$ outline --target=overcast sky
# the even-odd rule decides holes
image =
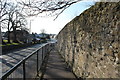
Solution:
[[[81,14],[79,13],[83,13],[82,12],[90,7],[90,5],[93,5],[94,3],[95,2],[90,2],[86,1],[88,2],[80,2],[72,5],[68,8],[60,15],[59,16],[54,22],[54,17],[45,17],[47,18],[40,17],[36,17],[32,19],[31,20],[31,32],[34,32],[35,34],[35,32],[39,34],[40,32],[41,34],[41,29],[45,29],[46,33],[52,34],[56,34],[59,33],[60,30],[70,21],[77,16]],[[28,22],[30,23],[30,21]],[[30,26],[30,24],[28,25]]]

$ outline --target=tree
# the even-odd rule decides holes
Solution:
[[[71,5],[80,1],[82,0],[22,0],[18,2],[21,6],[22,5],[26,14],[26,15],[31,16],[35,16],[41,13],[45,13],[48,15],[46,16],[53,15],[57,15],[56,18],[67,8]]]
[[[1,39],[3,44],[3,40],[1,35],[1,31],[2,25],[1,27],[2,23],[3,21],[3,24],[6,19],[4,19],[5,15],[7,14],[6,9],[7,4],[7,0],[0,0],[0,41]]]
[[[13,5],[9,7],[11,8],[8,10],[8,18],[7,16],[8,20],[8,22],[7,20],[8,24],[7,28],[8,32],[7,34],[8,36],[8,43],[10,43],[10,30],[11,28],[14,24],[14,20],[13,19],[15,11],[15,7]],[[10,22],[12,26],[10,28]]]
[[[44,15],[41,13],[46,13],[45,17],[46,16],[52,16],[56,15],[56,18],[67,8],[73,4],[78,2],[83,0],[13,0],[15,1],[11,0],[0,0],[0,24],[3,25],[1,24],[5,25],[0,27],[4,28],[7,24],[8,32],[12,29],[13,29],[15,33],[16,29],[16,28],[25,26],[25,24],[23,20],[23,19],[23,17],[21,21],[20,16],[20,15],[24,16],[24,18],[30,16],[35,16],[40,14]],[[10,26],[11,24],[11,28]]]
[[[45,34],[46,33],[45,29],[42,29],[40,30],[42,34]]]
[[[41,33],[43,36],[44,37],[45,37],[45,33],[46,33],[45,29],[41,29]]]
[[[7,8],[7,0],[0,0],[0,23],[4,21],[6,19],[3,19],[4,17],[7,13],[6,6]]]
[[[15,12],[15,20],[13,20],[12,25],[12,27],[11,27],[13,30],[14,36],[14,40],[12,41],[17,42],[18,42],[16,38],[16,33],[17,35],[16,30],[18,29],[22,29],[20,30],[25,29],[27,29],[25,27],[27,23],[27,22],[23,15],[18,12]]]
[[[22,28],[27,29],[25,27],[27,23],[26,19],[25,18],[22,14],[22,9],[19,5],[18,7],[18,4],[17,4],[11,0],[0,0],[0,22],[1,26],[0,24],[1,28],[7,28],[8,36],[8,43],[10,43],[10,34],[9,36],[10,30],[13,30],[14,31],[14,35],[15,37],[14,41],[16,41],[16,33],[15,33],[17,28],[22,29]]]

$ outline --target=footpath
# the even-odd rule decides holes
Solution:
[[[66,79],[71,80],[76,80],[76,78],[74,74],[72,73],[70,68],[68,68],[62,57],[58,54],[58,53],[55,49],[50,52],[48,60],[46,64],[46,67],[42,80],[60,80],[58,79],[63,80],[68,80]]]

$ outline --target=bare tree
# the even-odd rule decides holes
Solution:
[[[8,24],[7,28],[8,34],[7,33],[8,37],[8,43],[10,43],[10,30],[12,27],[13,25],[14,27],[14,20],[13,20],[15,12],[15,6],[13,6],[14,4],[9,7],[10,9],[6,12],[8,12],[8,18],[7,16],[8,22],[7,26]],[[11,27],[10,25],[11,23]]]
[[[23,26],[25,27],[26,22],[24,22],[25,18],[24,20],[25,16],[27,17],[30,16],[36,16],[43,13],[46,13],[45,17],[46,16],[52,16],[56,15],[56,18],[66,9],[71,6],[71,5],[80,1],[84,1],[82,0],[13,0],[15,1],[11,0],[0,0],[0,23],[6,25],[7,25],[8,30],[9,32],[12,28],[14,32],[15,31],[16,31],[17,28],[21,28],[21,30]],[[20,16],[22,15],[22,19]],[[2,26],[0,27],[4,27],[6,26]],[[6,22],[7,19],[7,24]],[[24,17],[23,19],[23,15]],[[10,26],[11,24],[11,28]]]
[[[7,19],[3,18],[6,16],[7,12],[6,8],[7,6],[7,0],[0,0],[0,41],[1,39],[3,43],[3,40],[1,34],[2,22],[5,23],[3,22]]]
[[[27,23],[26,19],[25,18],[22,14],[22,9],[19,5],[18,7],[18,4],[11,0],[0,0],[0,28],[7,28],[8,34],[8,43],[10,43],[10,34],[9,34],[11,29],[12,30],[13,30],[15,38],[14,41],[16,41],[16,30],[17,28],[22,29],[24,27],[25,30],[26,28],[25,27]]]
[[[40,30],[42,35],[43,35],[44,38],[46,33],[45,29],[42,29]]]
[[[26,1],[22,0],[18,2],[21,6],[22,4],[25,11],[25,15],[26,14],[29,16],[33,16],[37,15],[41,13],[45,13],[48,15],[46,16],[53,15],[58,15],[55,17],[57,17],[67,8],[73,4],[78,2],[83,0],[24,0]]]
[[[41,29],[41,31],[40,29],[41,33],[45,33],[44,34],[46,33],[45,29]]]
[[[7,8],[7,0],[0,0],[0,22],[4,21],[6,19],[3,19],[4,17],[7,13],[6,6]]]
[[[27,23],[27,22],[23,15],[18,12],[15,12],[16,16],[14,17],[16,17],[14,21],[12,23],[12,27],[11,28],[13,29],[14,37],[14,42],[18,42],[16,38],[16,33],[17,35],[16,30],[19,29],[24,29],[22,28],[27,29],[25,28]]]

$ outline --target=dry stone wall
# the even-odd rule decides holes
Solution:
[[[77,77],[86,78],[120,78],[120,2],[113,3],[115,2],[110,3],[100,2],[101,3],[97,3],[93,6],[75,18],[66,25],[59,33],[56,38],[57,38],[58,42],[57,43],[57,48],[59,52],[68,64],[72,69],[73,71],[77,76]]]

